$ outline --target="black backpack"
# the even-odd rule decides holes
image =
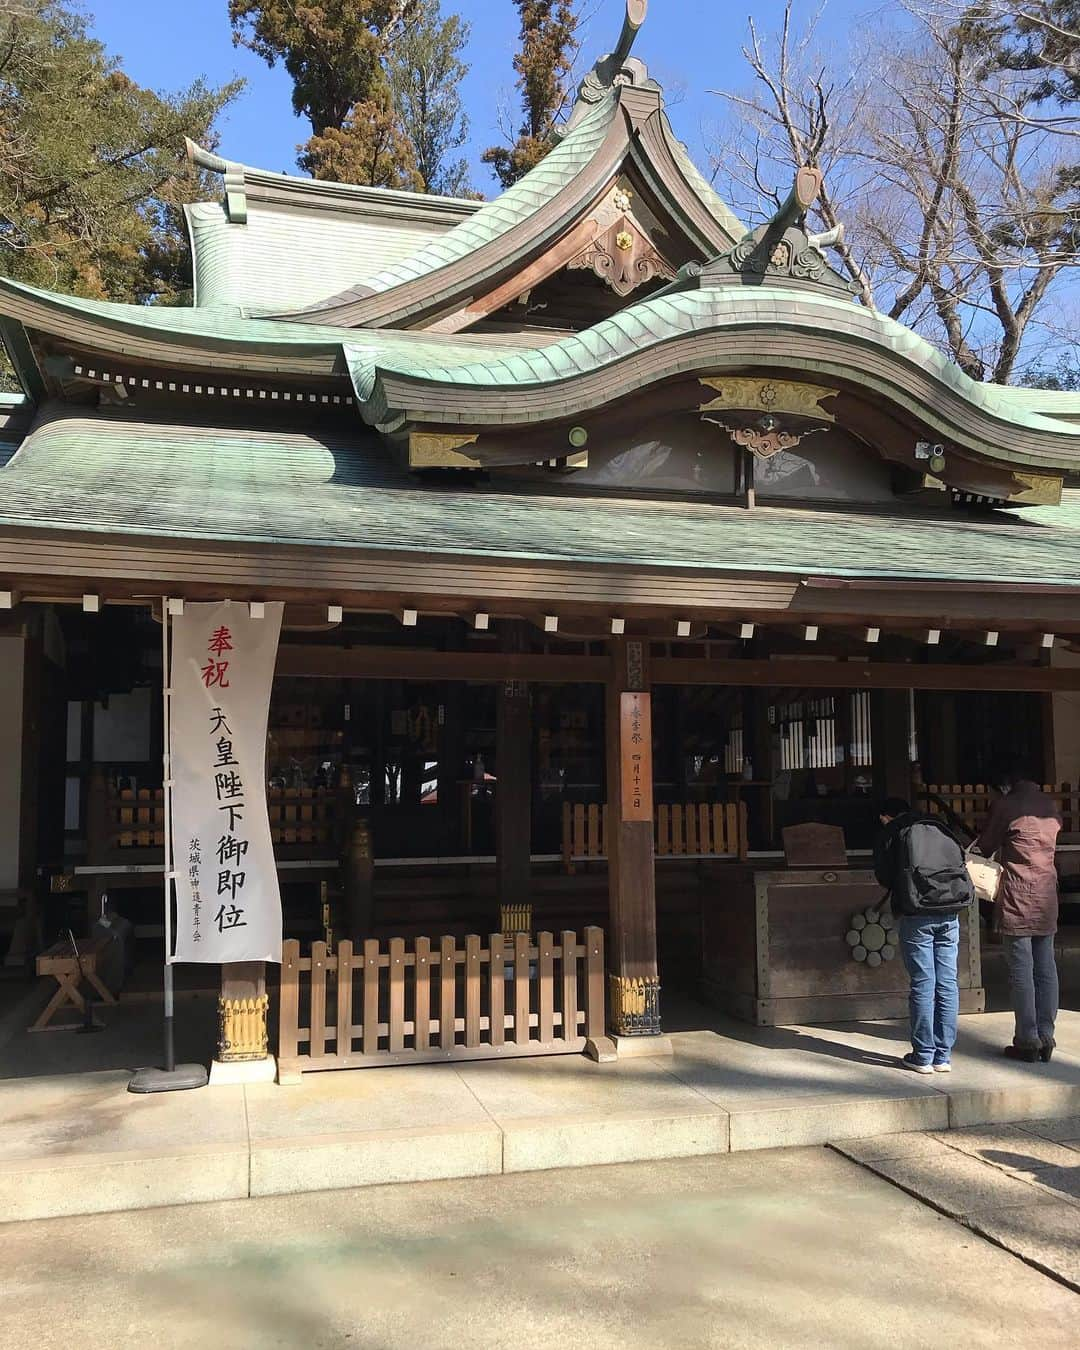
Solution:
[[[974,886],[967,871],[963,847],[955,836],[941,821],[932,816],[917,816],[902,825],[895,841],[892,896],[895,907],[908,914],[946,915],[956,913],[973,903],[975,896]]]

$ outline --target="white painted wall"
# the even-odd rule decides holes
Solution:
[[[2,636],[0,640],[0,889],[14,889],[18,883],[24,688],[25,666],[25,640],[20,636]]]

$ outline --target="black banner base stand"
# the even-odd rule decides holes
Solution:
[[[206,1087],[208,1083],[208,1072],[205,1066],[192,1063],[177,1065],[175,1061],[173,1013],[173,990],[172,967],[166,964],[165,975],[164,1068],[149,1067],[140,1069],[134,1073],[128,1084],[128,1092],[143,1094],[189,1090]]]
[[[196,1089],[207,1086],[208,1074],[205,1066],[197,1064],[180,1064],[171,1069],[144,1068],[137,1071],[129,1081],[128,1092],[143,1094]]]

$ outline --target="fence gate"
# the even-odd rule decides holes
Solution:
[[[603,930],[588,927],[581,943],[574,932],[562,932],[557,943],[552,933],[504,935],[468,936],[461,947],[454,938],[368,941],[357,947],[343,940],[332,953],[323,941],[313,943],[310,956],[302,956],[297,940],[283,944],[279,1026],[279,1074],[284,1078],[311,1071],[384,1066],[388,1064],[577,1053],[604,1036],[605,996]]]

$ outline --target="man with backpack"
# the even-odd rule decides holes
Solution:
[[[889,798],[880,805],[879,818],[884,828],[875,846],[874,867],[878,882],[887,889],[899,933],[901,954],[910,978],[909,1001],[912,1051],[903,1057],[904,1066],[920,1074],[945,1073],[951,1070],[951,1052],[956,1039],[959,1008],[957,969],[959,942],[959,913],[975,899],[961,844],[939,817],[914,811],[903,799]]]

